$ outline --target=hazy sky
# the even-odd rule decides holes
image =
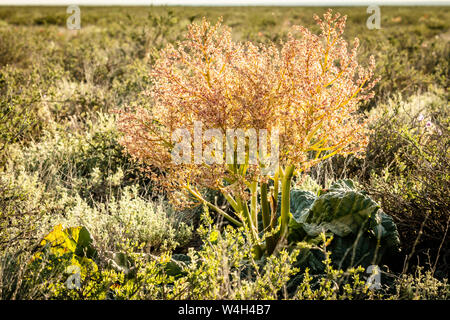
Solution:
[[[331,6],[348,5],[409,5],[450,5],[450,0],[348,0],[346,1],[338,0],[266,0],[181,0],[0,0],[0,5],[66,5],[70,4],[81,5],[164,5],[307,5],[314,6],[327,5]]]

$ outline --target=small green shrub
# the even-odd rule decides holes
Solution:
[[[448,246],[450,206],[448,194],[450,189],[449,170],[449,122],[448,93],[440,88],[432,87],[429,91],[406,98],[399,94],[371,111],[371,116],[377,117],[364,160],[360,160],[350,157],[337,158],[315,167],[310,175],[323,186],[327,186],[331,181],[344,177],[348,177],[360,182],[369,195],[379,203],[384,212],[393,217],[399,231],[403,255],[396,258],[394,269],[398,272],[419,261],[434,269],[440,277],[445,277],[449,269],[447,261],[450,253]]]
[[[47,200],[45,193],[36,176],[30,176],[20,173],[16,176],[9,174],[2,173],[0,176],[0,254],[9,248],[13,248],[16,250],[20,248],[30,246],[33,241],[37,239],[40,235],[36,234],[38,222],[45,211],[45,203]]]
[[[197,252],[192,247],[188,254],[191,262],[181,270],[187,274],[174,283],[174,293],[169,297],[180,299],[278,299],[286,296],[286,285],[291,275],[299,271],[292,265],[298,252],[294,249],[291,253],[283,249],[277,254],[261,260],[254,260],[254,248],[248,232],[241,228],[234,229],[230,225],[221,232],[216,225],[211,225],[212,221],[207,212],[204,216],[204,223],[198,230],[201,236],[203,245]]]
[[[403,274],[396,282],[395,286],[396,292],[392,298],[395,299],[418,300],[446,300],[450,299],[450,285],[447,278],[441,281],[433,277],[433,273],[430,271],[423,271],[423,268],[418,267],[415,274]]]
[[[73,132],[69,132],[65,129],[61,128],[46,131],[41,141],[20,150],[19,144],[10,150],[8,171],[24,171],[31,175],[36,174],[49,192],[58,192],[54,196],[59,197],[61,193],[67,193],[72,196],[79,195],[89,202],[96,201],[104,201],[115,195],[118,196],[124,187],[139,183],[144,194],[151,194],[151,186],[135,162],[122,152],[122,148],[117,142],[119,135],[115,126],[114,117],[99,114],[97,119],[88,120],[85,124],[73,122]]]
[[[67,263],[61,260],[51,263],[47,260],[40,260],[30,264],[30,262],[33,257],[32,251],[38,249],[38,244],[34,243],[26,248],[30,251],[22,250],[12,250],[15,248],[10,248],[10,250],[0,252],[0,300],[17,300],[44,299],[49,299],[51,294],[47,288],[49,283],[57,283],[64,280],[64,273]]]
[[[0,48],[0,68],[5,66],[9,64],[26,64],[29,60],[30,57],[27,53],[28,50],[33,50],[33,42],[29,38],[29,34],[23,29],[17,29],[13,30],[0,26],[0,43],[2,44]]]
[[[333,268],[336,262],[331,260],[332,252],[328,251],[327,247],[329,246],[331,238],[327,238],[323,232],[320,237],[321,244],[314,246],[306,245],[309,247],[322,252],[324,259],[322,262],[324,266],[323,273],[310,275],[310,269],[306,268],[303,272],[298,273],[289,283],[290,291],[294,291],[293,298],[301,300],[335,300],[372,299],[382,298],[383,294],[372,289],[364,268],[360,266],[356,267],[352,267],[345,270]],[[381,283],[380,286],[376,289],[381,289]]]
[[[450,204],[448,195],[450,191],[449,160],[449,110],[445,92],[436,90],[425,94],[414,96],[407,101],[395,100],[388,104],[376,127],[372,143],[366,161],[370,174],[364,182],[368,191],[379,201],[386,212],[393,216],[398,226],[407,260],[417,261],[415,255],[419,254],[420,260],[428,262],[433,270],[440,269],[441,274],[448,274],[449,266],[443,263],[449,254],[448,230],[450,221]]]
[[[72,203],[66,209],[63,216],[47,216],[48,224],[62,223],[64,225],[84,225],[92,232],[97,244],[102,251],[118,251],[123,240],[136,242],[144,246],[144,251],[149,252],[174,249],[176,247],[183,246],[191,239],[192,229],[187,221],[182,221],[184,216],[176,215],[169,206],[161,201],[152,202],[139,196],[137,187],[124,189],[119,199],[112,198],[106,203],[95,203],[91,206],[81,198],[69,199]]]
[[[27,142],[39,135],[43,128],[47,127],[45,107],[38,104],[40,97],[40,93],[35,82],[37,82],[38,74],[35,72],[24,71],[11,66],[0,68],[0,166],[3,166],[5,162],[5,153],[7,150],[7,146],[15,142]]]

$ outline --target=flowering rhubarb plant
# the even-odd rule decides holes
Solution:
[[[174,203],[181,206],[196,203],[204,203],[234,224],[248,229],[255,242],[255,255],[272,254],[286,238],[290,219],[290,190],[293,177],[306,171],[320,161],[338,154],[362,155],[367,144],[367,125],[369,121],[358,109],[359,103],[373,96],[375,62],[372,56],[367,67],[361,66],[357,60],[358,38],[350,48],[343,38],[346,17],[328,11],[322,18],[314,17],[321,31],[317,36],[302,26],[294,26],[285,41],[278,44],[260,44],[236,42],[232,40],[231,30],[219,22],[213,25],[204,18],[200,24],[190,24],[185,40],[162,50],[151,72],[152,85],[147,91],[152,107],[146,108],[136,106],[119,111],[119,128],[124,133],[121,143],[132,156],[154,169],[149,173],[160,186],[164,187]],[[206,188],[220,191],[229,204],[229,208],[224,208],[207,200],[201,193]],[[271,148],[266,147],[270,136]]]

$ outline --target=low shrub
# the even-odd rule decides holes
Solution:
[[[393,266],[398,272],[411,265],[427,263],[428,267],[437,272],[437,276],[444,277],[448,274],[449,236],[448,230],[450,213],[449,192],[449,132],[448,93],[437,87],[431,87],[429,91],[406,98],[398,95],[370,111],[372,117],[379,119],[373,123],[373,129],[364,159],[356,159],[352,157],[336,157],[313,168],[310,173],[312,179],[324,188],[341,178],[352,178],[361,183],[364,190],[379,203],[382,209],[393,218],[398,228],[402,245],[402,255]]]
[[[101,251],[117,251],[126,243],[130,242],[142,244],[144,252],[160,252],[164,250],[172,250],[179,246],[183,246],[190,240],[192,233],[192,228],[184,216],[177,214],[166,204],[162,200],[153,202],[139,196],[138,187],[125,188],[118,199],[112,197],[108,202],[89,204],[80,197],[65,199],[71,202],[66,208],[63,215],[44,216],[46,226],[61,223],[65,226],[71,226],[82,225],[87,227],[95,238],[97,245]]]
[[[364,182],[368,191],[379,201],[386,212],[393,216],[398,226],[407,260],[404,268],[408,268],[408,261],[417,262],[417,258],[429,264],[433,271],[438,270],[442,276],[449,273],[449,266],[446,262],[450,253],[448,234],[450,219],[450,204],[448,195],[450,191],[449,160],[449,110],[445,92],[438,90],[420,95],[416,95],[404,102],[400,99],[391,101],[384,110],[383,116],[378,122],[366,160],[365,166],[370,174]]]
[[[414,274],[403,274],[396,280],[395,287],[396,293],[391,297],[394,299],[417,300],[448,300],[450,297],[450,285],[447,279],[440,280],[435,278],[432,271],[423,271],[423,268],[419,267]]]
[[[278,299],[286,296],[286,285],[289,278],[298,270],[293,266],[298,250],[290,252],[283,249],[279,254],[260,260],[256,260],[254,254],[254,247],[248,232],[243,228],[234,228],[227,226],[221,233],[217,225],[212,225],[212,221],[206,210],[204,223],[198,230],[204,243],[198,251],[191,248],[188,254],[191,262],[181,270],[186,274],[175,282],[175,287],[172,298],[181,299]]]
[[[17,144],[10,148],[8,171],[23,171],[30,175],[37,175],[48,192],[56,192],[55,197],[59,198],[62,194],[66,193],[72,196],[79,195],[87,201],[105,201],[112,196],[118,196],[124,187],[140,183],[140,191],[144,194],[151,196],[151,186],[148,179],[143,174],[137,164],[122,152],[122,148],[118,143],[119,134],[116,129],[114,116],[106,116],[100,113],[97,119],[93,118],[84,123],[78,122],[75,118],[69,125],[71,129],[58,127],[53,130],[47,130],[41,141],[24,148]]]
[[[1,174],[0,180],[0,253],[11,248],[16,249],[26,247],[40,236],[36,226],[39,220],[45,212],[45,204],[47,198],[36,176],[30,176],[23,174],[19,174],[16,176],[9,174]]]

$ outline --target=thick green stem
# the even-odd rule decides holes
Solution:
[[[279,167],[275,173],[274,178],[273,194],[274,198],[274,205],[276,208],[277,203],[279,188],[279,174],[280,170]]]
[[[262,249],[260,245],[257,243],[259,243],[259,239],[256,227],[254,226],[251,212],[249,212],[248,205],[238,197],[235,199],[239,206],[243,207],[244,224],[247,226],[253,241],[255,244],[253,249],[254,249],[255,258],[260,259],[262,255]]]
[[[279,177],[281,169],[278,167],[276,173],[275,171],[274,179],[274,183],[272,197],[272,207],[271,224],[272,228],[276,228],[276,215],[278,206],[278,202],[279,182]]]
[[[248,208],[247,204],[239,197],[236,197],[236,201],[239,207],[242,208],[242,212],[241,212],[244,219],[244,223],[248,226],[251,226],[251,219]]]
[[[281,207],[281,230],[280,235],[283,239],[287,232],[290,215],[290,193],[291,181],[293,176],[294,170],[294,165],[288,165],[285,170],[282,181]]]
[[[229,215],[227,213],[208,201],[203,198],[200,194],[188,186],[186,186],[186,188],[190,193],[191,194],[200,201],[205,204],[210,208],[221,214],[228,220],[234,224],[238,227],[242,226],[242,223]]]
[[[261,186],[261,204],[264,232],[266,234],[272,232],[271,215],[268,198],[268,187],[267,183],[262,183]],[[276,243],[274,238],[273,235],[271,235],[266,237],[266,250],[268,254],[270,254],[274,251]]]
[[[271,226],[270,223],[271,218],[269,206],[268,197],[268,187],[267,183],[262,183],[261,186],[261,204],[264,232],[268,231]]]
[[[258,185],[257,181],[255,181],[251,183],[251,189],[250,187],[251,195],[251,207],[250,205],[252,223],[252,227],[258,232],[258,216],[257,218],[258,211],[257,202],[258,188],[257,190]]]

